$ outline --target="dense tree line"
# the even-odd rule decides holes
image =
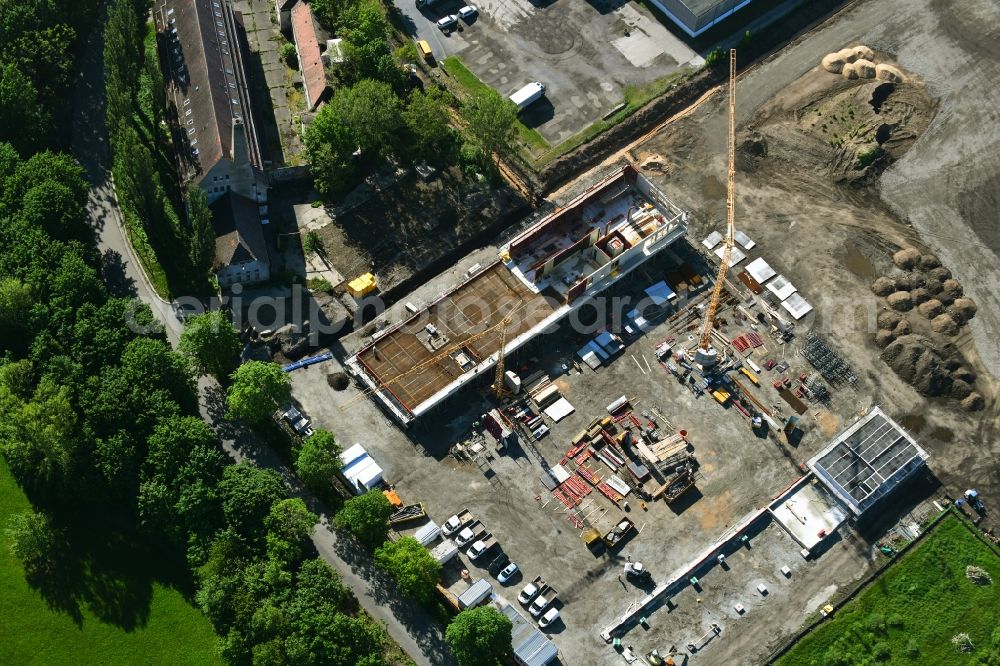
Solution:
[[[156,50],[156,37],[147,21],[151,0],[117,0],[110,5],[105,31],[104,65],[106,101],[106,122],[112,157],[112,172],[121,210],[131,241],[160,293],[204,292],[214,257],[214,235],[205,196],[194,190],[186,199],[181,193],[169,132],[166,126],[165,85]]]
[[[318,190],[329,196],[340,196],[362,177],[388,160],[406,163],[425,162],[439,166],[459,164],[467,170],[496,175],[491,153],[507,149],[513,137],[517,108],[490,88],[476,92],[461,106],[443,88],[421,85],[405,76],[402,66],[418,59],[411,44],[392,54],[389,46],[392,29],[379,0],[317,0],[312,5],[319,19],[344,39],[344,61],[336,69],[341,82],[329,103],[322,108],[306,132],[304,139]],[[451,109],[460,106],[464,131],[456,132],[452,125]]]

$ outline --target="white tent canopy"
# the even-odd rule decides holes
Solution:
[[[763,284],[775,275],[776,271],[761,257],[759,257],[746,266],[745,271],[759,284]]]

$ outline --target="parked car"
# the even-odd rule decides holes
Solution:
[[[454,14],[444,16],[436,22],[438,28],[444,32],[448,32],[458,24],[458,16]]]
[[[506,584],[518,571],[518,567],[516,563],[510,562],[500,573],[497,578],[501,584]]]
[[[497,539],[488,533],[482,538],[476,541],[469,549],[468,554],[471,560],[475,561],[492,549],[497,545]]]
[[[468,21],[470,20],[478,14],[478,10],[476,6],[472,5],[467,5],[458,10],[458,16],[462,19]]]
[[[501,552],[491,561],[487,568],[491,575],[497,576],[502,570],[510,564],[510,559],[505,553]]]
[[[546,628],[558,620],[560,616],[559,610],[555,608],[551,608],[539,619],[538,623],[540,628]]]

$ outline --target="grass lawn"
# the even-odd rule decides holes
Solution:
[[[137,581],[136,572],[88,563],[85,568],[86,583],[73,591],[73,604],[65,604],[68,594],[43,594],[27,584],[21,563],[10,554],[6,536],[0,531],[0,657],[0,664],[222,664],[216,653],[216,637],[208,620],[176,590],[145,577]],[[0,458],[0,526],[5,527],[11,514],[30,509],[29,502],[14,480],[5,462]],[[124,549],[127,556],[134,554]]]
[[[883,664],[968,664],[987,651],[1000,613],[1000,555],[978,537],[955,515],[944,518],[927,538],[904,556],[861,594],[836,612],[835,617],[807,635],[776,663],[780,666]],[[965,574],[966,566],[971,564],[984,568],[992,575],[994,583],[980,586],[969,581]],[[950,639],[961,631],[968,634],[975,648],[971,653],[960,653]]]

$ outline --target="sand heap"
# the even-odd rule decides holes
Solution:
[[[898,83],[905,82],[905,77],[897,67],[885,64],[876,64],[874,51],[865,45],[859,45],[842,49],[836,52],[828,54],[822,58],[821,65],[827,72],[838,73],[848,79],[875,79]]]

